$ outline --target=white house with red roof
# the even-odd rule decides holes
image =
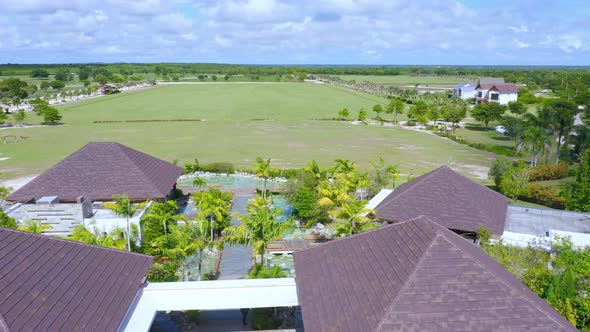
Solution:
[[[518,97],[518,88],[513,84],[504,82],[503,78],[480,78],[476,87],[475,92],[476,103],[487,102],[496,102],[505,105],[511,102],[517,101]]]

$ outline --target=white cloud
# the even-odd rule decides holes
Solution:
[[[557,43],[560,49],[568,53],[578,50],[582,47],[582,43],[581,39],[576,36],[572,34],[564,34],[559,37],[559,39]]]
[[[522,41],[518,39],[514,39],[514,43],[517,48],[527,48],[531,45],[530,44]]]

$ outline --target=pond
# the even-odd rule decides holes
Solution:
[[[295,273],[293,257],[291,254],[283,254],[279,255],[271,254],[269,256],[265,256],[268,258],[268,264],[272,267],[276,266],[280,266],[282,271],[287,274],[287,277],[295,277]]]
[[[189,276],[189,281],[198,281],[202,280],[202,276],[213,272],[215,267],[216,262],[218,253],[209,251],[202,251],[202,257],[201,270],[199,273],[198,264],[198,259],[200,254],[198,253],[189,259],[189,264],[188,268]]]
[[[250,174],[217,174],[207,173],[200,175],[186,175],[180,178],[177,182],[179,184],[192,185],[192,182],[195,177],[199,177],[206,181],[206,185],[232,186],[243,187],[262,187],[264,183],[264,179],[259,178]],[[267,187],[273,187],[285,181],[284,179],[267,179]]]

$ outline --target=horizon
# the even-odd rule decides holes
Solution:
[[[590,25],[586,18],[590,16],[590,9],[583,0],[573,0],[557,3],[546,1],[498,1],[492,4],[478,0],[448,1],[425,0],[412,3],[367,1],[330,1],[319,4],[306,1],[295,3],[282,0],[167,1],[151,0],[120,3],[113,0],[97,3],[88,0],[43,2],[39,0],[9,1],[0,2],[0,63],[23,64],[122,63],[205,63],[261,65],[402,66],[561,66],[590,66]]]

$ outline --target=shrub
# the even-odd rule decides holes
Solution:
[[[253,330],[272,330],[276,329],[281,325],[281,321],[273,317],[273,312],[272,308],[258,308],[252,309],[250,311],[252,326]]]
[[[223,173],[232,174],[235,172],[235,168],[233,164],[230,162],[212,162],[214,163],[205,164],[200,167],[201,172],[202,171],[214,173]]]
[[[501,179],[504,174],[513,164],[512,160],[506,157],[498,157],[492,164],[489,171],[488,176],[493,179],[497,187],[500,185]]]
[[[563,162],[556,165],[551,165],[543,164],[532,167],[529,174],[531,181],[535,181],[556,180],[564,178],[569,175],[569,167],[567,163]]]
[[[558,209],[564,209],[566,204],[566,199],[560,195],[556,189],[538,184],[532,183],[527,185],[522,193],[519,198],[522,200]]]
[[[150,282],[173,282],[178,281],[178,277],[176,274],[179,266],[177,262],[173,261],[167,261],[163,262],[158,262],[154,263],[150,269],[147,274],[147,280]]]

